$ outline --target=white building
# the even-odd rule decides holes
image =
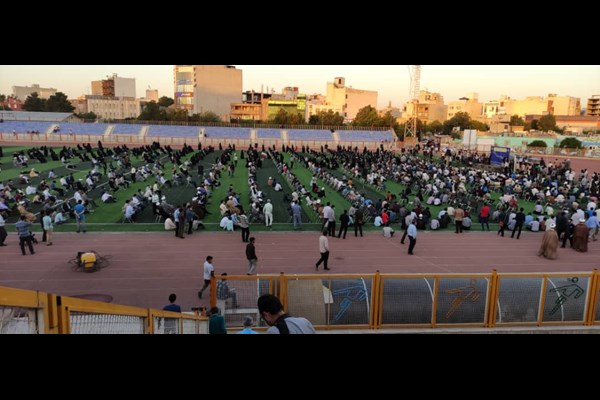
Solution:
[[[85,96],[87,112],[92,112],[96,114],[98,118],[107,119],[116,119],[137,118],[141,112],[141,107],[140,100],[133,97],[121,97],[119,98],[107,96],[98,96],[92,95],[90,96]]]
[[[12,86],[13,95],[17,97],[20,101],[25,101],[27,97],[31,95],[32,93],[37,92],[39,96],[39,98],[43,99],[47,99],[51,96],[55,95],[57,93],[57,89],[53,88],[43,88],[38,84],[33,84],[30,86]]]
[[[347,122],[353,121],[360,109],[369,105],[377,109],[377,102],[378,92],[365,90],[355,89],[351,87],[346,87],[345,82],[345,78],[341,77],[336,77],[333,82],[327,82],[327,91],[326,104],[331,106],[331,109],[335,112],[341,109],[341,114]],[[318,108],[322,111],[324,109]]]
[[[230,120],[231,103],[240,103],[242,99],[242,83],[243,71],[229,65],[174,65],[174,91],[175,107],[187,110],[191,114],[200,113],[211,111],[218,115],[224,121]]]

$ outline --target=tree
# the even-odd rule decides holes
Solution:
[[[535,140],[527,144],[528,147],[547,147],[547,143],[545,141],[541,140]]]
[[[45,100],[40,98],[37,92],[33,92],[32,94],[28,96],[23,104],[23,109],[26,111],[44,111],[45,105]]]
[[[166,111],[167,118],[168,120],[173,121],[185,121],[189,120],[188,111],[184,109],[170,109]]]
[[[153,101],[149,101],[145,106],[141,114],[139,115],[138,120],[147,121],[163,121],[167,119],[166,112],[160,109],[159,105]]]
[[[489,130],[489,126],[486,124],[479,121],[473,120],[470,123],[470,129],[475,129],[479,131],[487,131]]]
[[[84,120],[95,120],[97,119],[97,115],[93,112],[89,112],[87,113],[82,113],[78,115],[78,117]]]
[[[515,114],[516,115],[511,116],[510,122],[510,126],[523,126],[525,125],[525,121],[520,116]]]
[[[444,122],[443,126],[444,134],[448,135],[452,133],[455,128],[459,128],[462,130],[471,128],[471,119],[468,113],[464,112],[458,112],[450,119]]]
[[[321,111],[315,115],[310,116],[309,120],[309,124],[314,125],[319,125],[338,126],[343,125],[344,119],[340,114],[336,112],[334,113],[332,109],[327,111]]]
[[[542,131],[546,132],[551,130],[555,130],[556,126],[556,120],[554,116],[555,115],[548,114],[543,116],[542,116],[539,121],[539,126]]]
[[[427,123],[425,130],[434,133],[441,133],[443,130],[443,125],[440,121],[436,120],[432,122],[428,124]]]
[[[56,94],[51,96],[46,100],[45,104],[44,111],[51,112],[72,112],[75,108],[69,101],[67,95],[62,92],[57,92]]]
[[[7,96],[3,94],[0,94],[0,102],[5,102],[7,98]]]
[[[276,115],[275,116],[272,120],[275,124],[279,124],[282,125],[287,124],[288,120],[288,114],[285,110],[284,108],[280,108]]]
[[[570,138],[566,138],[560,142],[559,147],[562,148],[568,148],[579,149],[583,147],[582,142],[577,139],[573,137],[568,137]]]
[[[165,96],[161,96],[158,101],[158,105],[162,107],[168,107],[174,104],[174,100],[172,98]]]
[[[201,122],[209,122],[213,123],[217,122],[221,122],[221,120],[219,116],[215,113],[211,111],[205,111],[207,112],[193,114],[190,118],[190,121]]]
[[[381,126],[381,120],[375,108],[369,105],[360,109],[352,123],[353,125],[358,126]]]

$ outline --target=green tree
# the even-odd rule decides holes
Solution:
[[[542,116],[539,121],[539,126],[542,131],[546,132],[551,130],[555,130],[556,126],[556,120],[554,116],[555,115],[548,114],[543,116]]]
[[[583,147],[582,142],[577,139],[573,137],[568,137],[570,138],[566,138],[560,142],[559,147],[562,148],[568,148],[579,149]]]
[[[97,115],[93,112],[89,112],[87,113],[82,113],[78,115],[78,117],[84,120],[95,120],[97,119]]]
[[[273,123],[283,125],[288,123],[288,114],[285,110],[284,108],[280,108],[276,115],[272,118]]]
[[[167,119],[171,121],[185,121],[189,120],[188,111],[184,109],[171,109],[167,110]]]
[[[28,96],[23,104],[23,109],[26,111],[44,111],[45,105],[45,100],[40,98],[37,92],[33,92],[32,94]]]
[[[288,114],[288,124],[291,125],[302,125],[307,124],[303,115],[299,113],[294,113],[296,114]]]
[[[486,124],[479,121],[473,120],[471,120],[470,125],[470,129],[475,129],[479,131],[487,131],[489,130],[489,126]]]
[[[511,116],[510,121],[510,126],[523,126],[525,125],[525,121],[520,116],[515,114],[516,115]]]
[[[7,96],[3,94],[0,94],[0,102],[5,102],[7,98]]]
[[[158,101],[158,105],[162,107],[168,107],[174,104],[174,100],[172,98],[165,96],[161,96]]]
[[[462,139],[462,133],[457,129],[450,132],[450,136],[454,139]]]
[[[205,111],[207,112],[193,114],[190,118],[190,121],[201,122],[208,122],[212,123],[221,122],[221,120],[219,116],[215,113],[211,111]]]
[[[343,125],[344,118],[336,112],[334,113],[332,109],[327,111],[320,111],[318,114],[310,116],[309,120],[309,124],[314,125],[319,125],[338,126]]]
[[[360,109],[357,114],[352,124],[356,126],[381,126],[381,120],[375,108],[369,105]]]
[[[547,147],[547,143],[545,141],[541,140],[535,140],[527,144],[528,147]]]
[[[56,94],[49,97],[45,102],[44,111],[51,112],[72,112],[75,108],[69,101],[67,95],[62,92],[57,92]]]
[[[394,123],[396,123],[396,120],[391,113],[391,111],[387,111],[380,119],[378,122],[378,125],[383,126],[393,127]]]
[[[440,121],[436,120],[426,125],[425,130],[434,133],[439,133],[443,132],[443,125]]]
[[[468,113],[464,112],[458,112],[450,119],[444,122],[443,126],[443,130],[444,134],[449,135],[453,132],[454,128],[459,128],[462,130],[471,128],[471,119]]]
[[[147,121],[163,121],[167,119],[166,112],[160,109],[160,106],[156,102],[152,101],[146,104],[142,112],[138,118],[138,120]]]

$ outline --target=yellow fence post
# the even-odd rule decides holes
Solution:
[[[377,329],[379,325],[378,316],[379,318],[380,300],[379,302],[380,294],[380,290],[379,286],[380,278],[380,273],[378,269],[373,277],[371,299],[372,299],[370,320],[369,323],[369,329]]]
[[[597,308],[598,299],[600,287],[600,276],[597,269],[594,269],[592,272],[590,287],[590,294],[588,297],[587,312],[586,316],[585,325],[589,326],[594,325]]]
[[[70,334],[70,322],[69,311],[66,306],[62,305],[62,300],[61,296],[57,296],[56,299],[57,310],[58,322],[58,326],[59,334]]]
[[[548,278],[546,274],[543,277],[541,298],[540,301],[538,313],[538,317],[537,326],[541,326],[543,323],[543,317],[545,305],[547,286],[547,282]]]
[[[56,295],[54,294],[46,293],[47,324],[45,327],[45,333],[50,334],[59,334],[59,324],[58,311],[56,301]]]
[[[492,275],[490,281],[490,287],[488,293],[489,293],[487,309],[488,313],[486,319],[486,327],[494,327],[495,325],[497,307],[498,285],[498,277],[497,270],[493,268]]]
[[[287,295],[286,280],[283,272],[280,272],[279,283],[279,290],[278,297],[279,297],[285,311],[286,310],[287,312],[287,308],[288,302]]]
[[[431,325],[432,329],[436,327],[437,315],[438,297],[439,283],[439,279],[440,279],[437,275],[434,279],[434,297],[432,309]]]
[[[147,313],[146,334],[154,334],[154,321],[152,309],[147,309]]]

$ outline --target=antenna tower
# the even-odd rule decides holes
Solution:
[[[409,74],[411,82],[410,85],[410,92],[409,94],[411,98],[410,102],[412,103],[412,111],[408,119],[405,124],[405,129],[404,138],[417,136],[418,103],[420,87],[421,65],[412,65],[409,69]]]

